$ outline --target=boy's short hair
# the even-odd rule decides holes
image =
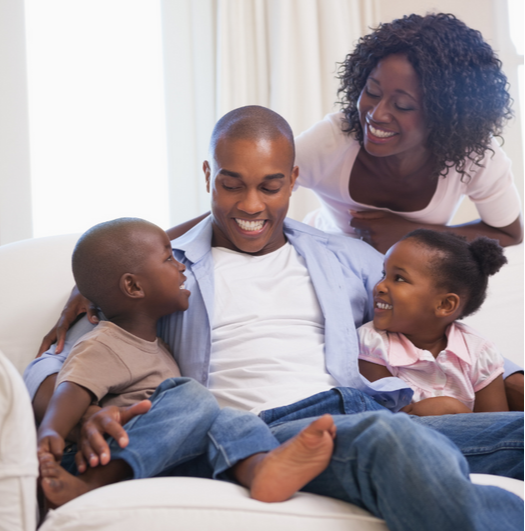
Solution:
[[[72,257],[72,268],[76,284],[81,294],[100,308],[105,313],[109,310],[105,308],[110,305],[118,289],[121,276],[125,273],[135,273],[140,269],[147,254],[137,242],[137,235],[145,231],[162,230],[155,225],[140,218],[120,218],[98,224],[86,231],[79,239],[74,249]]]

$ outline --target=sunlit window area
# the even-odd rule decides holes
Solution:
[[[167,228],[168,216],[166,145],[160,7],[160,2],[148,0],[45,0],[25,0],[28,75],[30,150],[34,237],[71,232],[81,232],[98,222],[122,216],[135,216],[145,218]]]

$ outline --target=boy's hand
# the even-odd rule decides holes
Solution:
[[[84,473],[88,465],[94,467],[100,465],[106,465],[110,460],[111,455],[109,447],[103,435],[108,434],[116,440],[121,448],[126,447],[129,442],[128,436],[123,427],[128,421],[137,416],[148,412],[151,407],[151,402],[147,399],[130,406],[122,408],[111,406],[101,409],[86,420],[81,427],[78,443],[79,450],[75,457],[76,464],[79,472]]]
[[[40,456],[41,454],[48,453],[52,454],[56,461],[60,463],[62,458],[65,445],[64,439],[54,430],[50,429],[47,429],[38,435],[37,455]]]
[[[39,357],[50,348],[53,343],[57,342],[55,354],[61,353],[63,349],[67,331],[80,315],[86,313],[90,322],[97,325],[99,321],[97,308],[87,299],[81,295],[75,285],[57,322],[53,327],[46,335],[43,339],[36,357]]]
[[[444,397],[435,397],[424,399],[418,402],[410,404],[401,409],[401,411],[411,415],[422,416],[434,416],[450,414],[469,413],[473,412],[464,404],[455,398],[443,396]]]

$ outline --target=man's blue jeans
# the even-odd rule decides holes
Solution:
[[[460,443],[469,427],[469,418],[474,417],[473,435],[463,442],[471,454],[468,462],[454,443],[436,430],[424,426],[428,421],[390,412],[359,391],[343,388],[323,393],[292,405],[263,412],[260,417],[268,423],[276,440],[283,442],[294,436],[320,414],[332,412],[337,426],[337,434],[333,456],[329,467],[302,490],[351,502],[386,520],[391,531],[522,530],[523,526],[523,502],[513,494],[498,488],[472,484],[468,478],[470,458],[476,463],[478,473],[497,469],[504,476],[517,467],[516,461],[523,463],[523,416],[519,414],[493,415],[492,419],[497,420],[495,429],[489,429],[489,420],[477,421],[476,417],[488,417],[482,414],[462,415],[468,420],[459,426],[454,416],[441,417],[437,429],[449,432]],[[136,477],[159,475],[188,475],[216,477],[240,459],[257,452],[271,450],[277,443],[271,438],[261,441],[260,424],[252,421],[258,417],[227,408],[219,410],[208,392],[198,384],[187,379],[174,379],[185,383],[167,391],[158,390],[149,413],[134,419],[125,426],[130,436],[130,443],[126,449],[119,449],[111,442],[112,458],[122,458],[132,466]],[[514,456],[496,460],[495,454],[508,454]],[[517,426],[521,417],[521,437]],[[185,387],[184,400],[179,396]],[[477,453],[471,441],[476,441]]]
[[[499,488],[474,485],[469,481],[468,472],[490,473],[514,477],[523,477],[523,413],[452,415],[437,417],[410,417],[404,413],[393,414],[359,391],[347,388],[338,388],[290,405],[262,412],[260,417],[268,423],[278,440],[287,441],[312,421],[311,417],[326,413],[333,414],[337,427],[335,450],[328,469],[307,485],[303,490],[348,501],[368,510],[373,514],[385,519],[390,530],[416,531],[523,529],[523,501],[516,496]]]

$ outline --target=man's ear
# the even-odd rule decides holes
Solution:
[[[299,168],[298,166],[294,166],[291,173],[291,181],[290,194],[292,193],[295,182],[299,175]]]
[[[119,286],[122,292],[128,297],[136,299],[143,298],[145,294],[141,284],[139,280],[135,274],[125,273],[120,278]]]
[[[458,311],[461,303],[461,299],[457,294],[453,293],[448,293],[441,297],[436,308],[436,316],[445,318],[451,316]]]
[[[203,164],[203,170],[205,175],[206,185],[206,189],[208,193],[210,193],[211,185],[211,170],[210,165],[208,161],[204,161]]]

